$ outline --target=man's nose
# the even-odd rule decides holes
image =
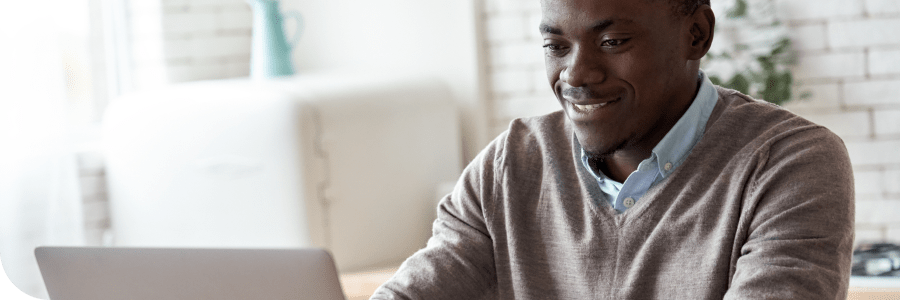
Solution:
[[[560,79],[569,85],[575,87],[583,86],[587,84],[600,83],[605,79],[605,71],[598,53],[594,53],[580,47],[576,47],[569,58],[565,68],[561,71]]]

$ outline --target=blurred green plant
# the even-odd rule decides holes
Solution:
[[[794,79],[791,69],[796,63],[795,56],[791,48],[791,40],[786,37],[785,30],[781,23],[771,17],[771,11],[759,20],[754,19],[750,5],[746,0],[734,0],[733,4],[727,11],[725,21],[734,20],[736,24],[731,26],[731,34],[735,34],[739,30],[757,40],[753,43],[739,41],[727,46],[725,50],[717,53],[711,50],[707,55],[705,64],[709,64],[719,61],[732,65],[733,73],[728,75],[720,74],[714,69],[706,70],[710,79],[714,84],[739,91],[742,93],[780,105],[792,100],[793,94]],[[809,92],[802,92],[798,98],[805,98],[809,96]],[[764,38],[759,42],[759,36]]]

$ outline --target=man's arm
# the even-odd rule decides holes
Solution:
[[[371,299],[477,299],[490,296],[496,289],[496,279],[493,253],[493,242],[485,224],[485,213],[489,211],[489,206],[494,197],[495,178],[494,173],[496,154],[500,149],[506,135],[502,134],[474,159],[464,171],[452,193],[439,202],[437,218],[433,224],[433,235],[429,240],[425,248],[418,251],[403,263],[396,274],[377,290]]]
[[[742,220],[749,228],[725,299],[845,299],[849,280],[853,238],[854,210],[854,195],[852,170],[845,146],[839,138],[825,128],[817,127],[796,132],[775,141],[764,154],[746,193],[744,216],[753,216]]]

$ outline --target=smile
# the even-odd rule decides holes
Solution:
[[[586,113],[591,113],[612,103],[616,102],[621,99],[616,97],[616,99],[602,103],[596,104],[586,104],[584,105],[580,104],[576,104],[571,102],[573,110],[579,113],[585,114]]]
[[[574,104],[573,102],[573,105],[576,109],[577,110],[581,112],[589,112],[600,108],[608,104],[610,102],[606,102],[606,103],[588,105],[584,105]]]

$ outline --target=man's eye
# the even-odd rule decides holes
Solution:
[[[619,46],[627,42],[627,39],[610,39],[602,41],[601,46],[610,47],[611,47]]]
[[[543,47],[548,53],[553,54],[557,54],[561,53],[565,51],[564,47],[558,44],[547,44],[543,45]]]

